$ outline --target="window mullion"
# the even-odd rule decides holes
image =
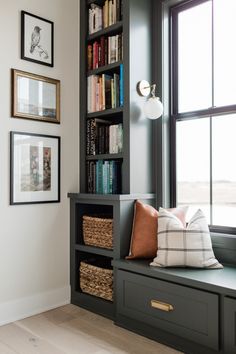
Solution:
[[[213,160],[212,141],[212,116],[209,117],[210,121],[210,168],[210,224],[213,224],[213,164]],[[212,107],[215,107],[214,100],[214,0],[212,0],[212,19],[211,17],[212,25],[212,34],[211,38],[212,42],[211,47],[212,45]]]

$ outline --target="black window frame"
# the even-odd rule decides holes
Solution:
[[[169,76],[170,82],[170,108],[169,106],[170,116],[169,122],[170,130],[170,205],[175,208],[176,204],[177,185],[176,174],[176,127],[177,121],[183,121],[203,118],[208,117],[210,121],[210,134],[209,139],[211,139],[212,133],[212,120],[215,116],[233,114],[231,113],[236,113],[236,104],[232,105],[217,107],[214,106],[214,102],[212,102],[212,106],[206,109],[180,113],[178,113],[178,43],[178,14],[182,11],[186,10],[206,2],[211,2],[212,6],[212,14],[213,12],[213,0],[189,0],[187,1],[176,1],[174,5],[169,7],[169,46],[170,62],[169,60],[170,70]],[[232,227],[215,225],[210,225],[210,232],[221,233],[236,235],[236,227]],[[210,148],[210,159],[211,163],[210,170],[210,206],[212,211],[212,203],[213,199],[212,190],[212,148]],[[214,55],[212,55],[212,90],[214,90],[213,74],[214,68]],[[214,22],[212,25],[212,32],[214,29]],[[214,40],[212,35],[212,49]],[[211,97],[214,97],[213,93]]]

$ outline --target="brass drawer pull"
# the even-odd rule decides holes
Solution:
[[[169,312],[169,311],[173,311],[174,309],[174,307],[170,304],[165,303],[155,300],[151,300],[151,307],[164,311]]]

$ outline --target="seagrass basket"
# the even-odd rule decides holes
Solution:
[[[111,218],[100,217],[88,216],[84,215],[83,218],[83,238],[85,245],[95,246],[98,247],[102,248],[111,249],[113,248],[113,219]]]
[[[92,259],[93,260],[88,260],[80,262],[80,287],[82,292],[95,296],[102,298],[106,300],[113,301],[113,271],[110,265],[106,260],[102,260]]]

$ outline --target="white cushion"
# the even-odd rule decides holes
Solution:
[[[191,219],[187,227],[185,228],[179,219],[165,209],[160,208],[158,220],[158,246],[157,255],[150,265],[161,267],[186,267],[209,268],[224,268],[216,259],[213,252],[210,234],[207,222],[203,212],[199,209]]]

